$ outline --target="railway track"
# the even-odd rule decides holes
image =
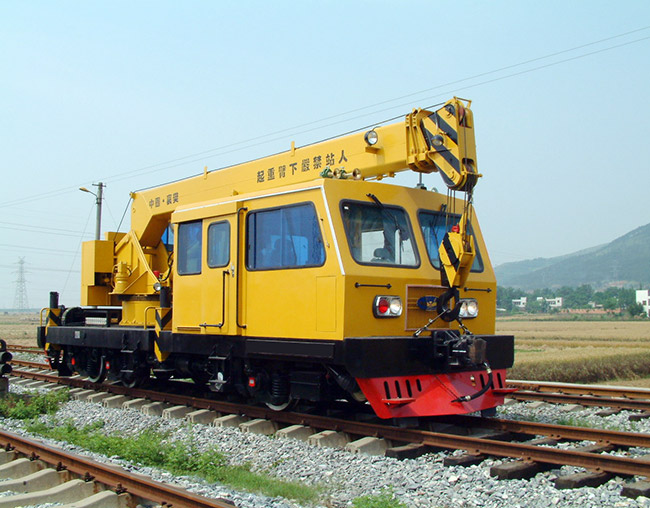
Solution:
[[[25,353],[41,355],[46,355],[43,349],[36,346],[26,346],[14,344],[7,344],[7,350],[13,353]]]
[[[604,397],[636,399],[650,399],[650,389],[633,387],[602,385],[575,384],[541,381],[508,380],[508,385],[519,390],[531,391],[541,393],[558,393]]]
[[[627,387],[620,387],[601,385],[593,385],[558,383],[552,382],[509,380],[508,386],[519,389],[508,397],[521,401],[531,401],[536,400],[560,404],[577,404],[585,406],[608,407],[618,409],[638,410],[650,412],[650,389]]]
[[[18,359],[13,359],[11,362],[12,364],[17,366],[36,369],[47,370],[52,370],[49,364],[44,362],[38,361],[33,361]]]
[[[62,502],[73,503],[83,500],[86,506],[94,506],[102,508],[136,506],[144,501],[162,506],[173,506],[177,508],[236,508],[232,504],[219,500],[205,498],[170,485],[158,482],[141,475],[135,475],[121,468],[97,462],[13,433],[0,430],[0,441],[4,446],[4,451],[0,453],[0,474],[14,479],[0,484],[0,489],[20,493],[13,496],[2,497],[2,506],[21,506],[49,502]]]
[[[619,387],[599,385],[588,385],[533,381],[512,380],[508,382],[509,387],[518,388],[517,392],[510,394],[509,398],[520,401],[543,401],[558,404],[575,404],[594,407],[607,407],[622,410],[635,410],[647,412],[650,417],[650,389],[627,387]],[[15,359],[11,363],[20,366],[41,369],[50,369],[49,364],[43,362]]]
[[[517,388],[517,392],[510,394],[509,398],[521,401],[542,401],[559,404],[577,404],[585,406],[611,407],[617,409],[637,410],[650,412],[650,389],[630,387],[563,383],[543,381],[508,380],[508,387]],[[7,349],[12,352],[44,355],[44,351],[40,348],[31,346],[7,345]],[[14,359],[13,364],[31,367],[49,369],[49,364],[18,359]]]
[[[576,466],[591,472],[578,478],[559,477],[556,483],[559,487],[566,485],[572,486],[593,485],[605,482],[613,475],[650,477],[650,462],[645,458],[603,453],[633,447],[650,448],[650,434],[634,433],[467,416],[439,418],[428,421],[428,428],[409,429],[373,422],[355,421],[316,414],[273,411],[264,407],[243,405],[206,398],[139,389],[133,390],[122,386],[106,384],[96,385],[80,377],[62,378],[47,372],[15,369],[13,375],[25,378],[62,384],[85,391],[94,390],[115,396],[146,399],[172,412],[177,408],[185,415],[191,410],[205,410],[214,412],[214,419],[221,415],[242,416],[257,422],[272,422],[275,428],[308,428],[319,434],[327,432],[349,437],[353,442],[374,443],[375,448],[383,449],[387,455],[398,457],[411,457],[434,450],[464,450],[466,454],[459,458],[450,457],[445,462],[464,465],[475,464],[488,456],[517,459],[492,468],[491,474],[500,478],[522,478],[534,476],[537,472],[566,465]],[[568,449],[552,447],[557,440],[588,441],[596,444]]]

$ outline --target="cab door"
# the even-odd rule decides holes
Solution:
[[[235,333],[235,328],[229,314],[235,303],[232,299],[233,279],[235,272],[233,248],[236,244],[233,239],[235,232],[236,223],[232,214],[213,217],[204,220],[205,244],[205,271],[201,291],[201,327],[204,333],[213,334],[220,334]]]
[[[329,339],[336,333],[337,325],[336,305],[338,265],[330,243],[325,239],[324,228],[326,214],[321,194],[315,190],[308,189],[297,193],[274,196],[247,202],[247,212],[245,218],[245,229],[242,233],[245,252],[243,256],[244,276],[240,297],[243,313],[244,334],[255,337]]]
[[[174,331],[178,332],[217,335],[238,333],[235,324],[235,283],[234,279],[236,262],[236,210],[234,205],[214,205],[176,214],[173,219],[176,223],[176,259],[173,285]]]

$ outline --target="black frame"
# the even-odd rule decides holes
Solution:
[[[392,263],[368,262],[361,262],[356,259],[352,251],[349,235],[344,223],[343,222],[343,206],[349,203],[360,204],[366,206],[379,206],[373,202],[345,199],[340,201],[339,206],[340,217],[345,233],[348,249],[353,260],[358,264],[364,266],[371,266],[410,269],[418,269],[421,265],[421,261],[410,218],[408,211],[404,208],[398,205],[386,204],[385,207],[400,210],[404,212],[407,219],[407,224],[417,263],[413,265],[404,265]]]
[[[418,223],[428,258],[432,267],[440,272],[441,266],[436,267],[433,262],[424,234],[422,230],[422,223],[420,217],[422,213],[438,215],[444,216],[445,215],[459,220],[462,215],[455,213],[432,210],[421,208],[423,209],[418,209],[417,214]],[[470,272],[477,273],[481,273],[485,271],[485,266],[481,255],[481,251],[478,245],[477,238],[470,222],[469,227],[470,233],[474,239],[474,241],[476,252],[476,256],[471,269]],[[473,267],[477,261],[481,269],[474,269]],[[439,260],[438,252],[436,250],[436,256]]]
[[[231,238],[231,226],[229,220],[220,220],[218,221],[212,222],[208,225],[207,229],[206,254],[206,263],[209,268],[219,268],[227,266],[230,263],[232,247]],[[210,240],[211,238],[210,233],[211,227],[220,225],[221,224],[227,224],[227,236],[228,242],[227,259],[225,263],[221,264],[214,265],[210,264],[210,247],[211,243]]]
[[[298,203],[294,203],[266,208],[262,208],[249,211],[246,215],[246,221],[245,238],[246,242],[245,257],[245,261],[246,269],[251,272],[286,270],[291,270],[315,268],[323,266],[327,259],[327,254],[317,211],[313,201],[305,201]],[[298,266],[281,266],[267,267],[251,268],[249,259],[250,249],[249,235],[250,231],[250,217],[257,213],[292,208],[308,205],[312,207],[318,228],[319,237],[322,248],[323,256],[323,263]]]

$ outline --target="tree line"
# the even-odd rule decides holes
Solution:
[[[601,305],[606,310],[614,311],[621,309],[634,316],[644,313],[642,305],[636,303],[636,293],[634,289],[610,287],[601,291],[596,291],[589,285],[582,285],[577,287],[566,286],[556,289],[547,288],[530,291],[514,288],[498,286],[497,291],[497,307],[510,312],[519,310],[513,305],[512,300],[527,296],[526,312],[540,313],[544,312],[555,311],[555,309],[551,309],[545,299],[549,298],[563,297],[562,309],[585,309],[592,308],[592,304]],[[538,296],[545,300],[538,301]]]

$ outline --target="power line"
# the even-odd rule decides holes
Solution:
[[[20,231],[28,233],[34,233],[52,235],[59,236],[74,237],[78,237],[78,231],[69,233],[59,232],[50,231],[45,228],[33,227],[29,230],[25,230],[23,227],[0,226],[0,229],[4,229]]]
[[[58,268],[36,267],[29,265],[29,271],[58,272],[68,273],[73,272],[77,273],[79,270],[70,270]],[[0,268],[11,268],[15,270],[15,265],[0,265]],[[24,259],[23,257],[19,259]]]
[[[102,178],[108,181],[118,181],[150,173],[164,170],[246,149],[280,140],[284,138],[276,138],[230,150],[222,151],[236,146],[257,141],[282,133],[286,133],[312,125],[407,98],[412,97],[438,89],[468,81],[567,53],[650,29],[650,25],[640,28],[577,46],[488,71],[436,86],[337,114],[251,138],[154,164],[126,171]],[[460,88],[459,91],[483,85],[546,68],[614,49],[644,41],[650,38],[649,36],[639,39],[547,64],[504,76]],[[12,206],[76,190],[78,186],[70,186],[0,204],[0,207]],[[333,126],[338,124],[403,107],[409,103],[397,105],[321,126],[293,133],[294,136]],[[453,90],[422,99],[427,100],[454,92]],[[192,157],[203,156],[213,152],[219,153],[197,159]]]
[[[9,226],[14,226],[23,228],[25,227],[44,231],[55,232],[60,232],[73,233],[78,234],[78,231],[58,228],[48,227],[33,226],[33,225],[4,221],[0,221],[0,223]],[[1,228],[5,226],[0,226]]]
[[[650,36],[628,42],[569,58],[503,76],[443,92],[420,99],[423,100],[433,100],[442,97],[446,97],[453,93],[500,81],[539,70],[586,57],[650,39]],[[216,154],[184,162],[185,163],[204,161],[209,158],[219,156],[257,146],[261,143],[257,143]],[[354,119],[358,119],[369,116],[408,106],[411,103],[404,103],[354,117]],[[302,134],[333,126],[350,121],[349,119],[339,121],[305,130],[298,134]],[[356,128],[345,133],[348,134],[369,128],[385,122],[399,118],[399,116],[391,119],[386,119],[379,122],[374,122],[363,127]],[[182,164],[175,164],[168,166],[154,169],[146,173],[141,173],[142,175],[176,167]],[[340,134],[311,143],[312,144],[329,140],[341,136]],[[264,142],[265,143],[276,141],[284,139],[284,137],[270,139]],[[117,181],[125,178],[118,178]],[[486,75],[491,73],[483,73]],[[430,105],[427,109],[431,109]]]
[[[259,136],[221,146],[192,154],[186,156],[115,175],[113,178],[131,174],[135,172],[143,171],[194,157],[229,148],[279,134],[284,133],[358,112],[432,91],[443,87],[449,86],[517,67],[563,54],[642,31],[649,30],[650,26],[637,29],[567,49],[506,66],[493,70],[467,77],[401,96],[333,115],[284,129],[279,130]],[[300,134],[342,123],[335,123],[296,133]],[[228,153],[257,145],[250,145],[239,149],[223,152]],[[405,106],[401,104],[387,109],[392,109]],[[373,114],[386,111],[385,109],[370,113]],[[178,166],[174,165],[159,169],[167,169]],[[348,121],[361,117],[354,117],[344,120]],[[273,138],[270,142],[284,138]],[[196,160],[190,160],[183,163],[196,162]]]
[[[74,254],[74,251],[70,251],[58,249],[52,249],[40,247],[19,245],[7,244],[0,244],[0,248],[5,249],[30,250],[40,252],[55,253],[59,254],[68,255]]]

